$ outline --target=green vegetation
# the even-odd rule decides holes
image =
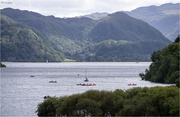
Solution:
[[[65,58],[64,62],[76,62],[76,60],[66,59]]]
[[[87,53],[84,51],[88,51],[87,55],[86,56],[85,61],[150,61],[150,59],[151,53],[152,53],[160,48],[162,48],[167,44],[161,41],[150,41],[152,40],[144,41],[140,41],[136,42],[126,41],[120,40],[122,41],[107,40],[100,43],[88,46],[82,53]],[[82,58],[84,57],[77,56],[79,57],[75,59]],[[147,49],[150,48],[152,49]]]
[[[125,14],[120,12],[114,13],[102,19],[98,20],[94,20],[86,17],[76,18],[56,18],[52,16],[47,16],[47,17],[37,13],[15,9],[7,8],[2,10],[1,11],[2,25],[1,36],[2,34],[1,42],[2,52],[1,60],[8,60],[9,57],[16,58],[16,61],[62,61],[66,58],[78,61],[150,61],[150,57],[153,52],[161,49],[170,44],[170,41],[163,36],[160,32],[146,23],[140,20],[135,19]]]
[[[0,62],[0,67],[7,67],[5,65]]]
[[[61,61],[64,59],[62,53],[58,51],[56,51],[52,48],[47,40],[47,39],[35,32],[31,29],[29,27],[25,26],[22,24],[18,23],[3,15],[1,15],[1,36],[0,40],[1,52],[1,60],[12,61],[47,61],[45,60],[54,61]]]
[[[140,87],[129,89],[125,91],[118,89],[113,92],[109,91],[101,91],[91,90],[84,92],[86,93],[79,94],[75,94],[70,96],[58,97],[54,97],[47,99],[43,102],[38,105],[37,114],[39,116],[179,116],[179,88],[177,87],[172,86],[168,87],[158,87],[146,88],[148,87],[140,88]]]
[[[154,52],[151,57],[151,59],[153,63],[149,66],[149,70],[147,69],[145,70],[145,74],[143,73],[139,74],[143,80],[148,80],[153,82],[168,83],[176,83],[178,87],[180,87],[179,84],[180,75],[179,77],[180,70],[178,69],[180,68],[179,64],[180,54],[180,45],[179,41],[180,39],[180,35],[176,38],[175,42],[166,47],[161,51]]]

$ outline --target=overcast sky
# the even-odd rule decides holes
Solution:
[[[105,12],[112,13],[118,11],[130,11],[138,7],[154,5],[158,6],[162,4],[169,3],[180,3],[179,0],[1,0],[0,6],[0,10],[1,9],[9,7],[22,10],[27,10],[37,12],[43,15],[53,15],[57,17],[71,17],[84,15],[89,14],[96,12]]]

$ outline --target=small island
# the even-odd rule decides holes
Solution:
[[[5,65],[0,62],[0,67],[7,67]]]

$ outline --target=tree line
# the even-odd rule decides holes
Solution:
[[[133,88],[123,91],[125,90],[118,89],[112,92],[113,91],[106,91],[90,90],[85,92],[81,94],[74,94],[69,96],[57,97],[52,97],[44,100],[42,103],[38,104],[38,107],[36,112],[38,116],[179,116],[179,88],[174,86],[170,86],[168,87],[150,87],[152,88],[144,87],[145,88],[137,87]]]
[[[179,86],[180,77],[179,76],[180,71],[179,70],[180,66],[179,65],[180,45],[179,41],[180,39],[180,35],[176,38],[175,42],[166,47],[160,51],[154,52],[151,56],[152,63],[149,67],[149,71],[148,69],[145,70],[145,74],[143,73],[141,73],[139,74],[143,80],[148,80],[153,82],[166,83],[176,83],[177,86]]]

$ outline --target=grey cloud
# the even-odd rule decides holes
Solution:
[[[179,0],[135,0],[24,0],[26,1],[20,0],[8,0],[14,4],[2,4],[2,2],[0,6],[1,10],[3,8],[9,7],[24,10],[34,11],[44,15],[52,15],[60,17],[71,17],[79,15],[83,15],[96,12],[106,12],[110,13],[123,10],[131,10],[141,6],[158,5],[159,5],[170,2],[173,3],[179,3]]]

